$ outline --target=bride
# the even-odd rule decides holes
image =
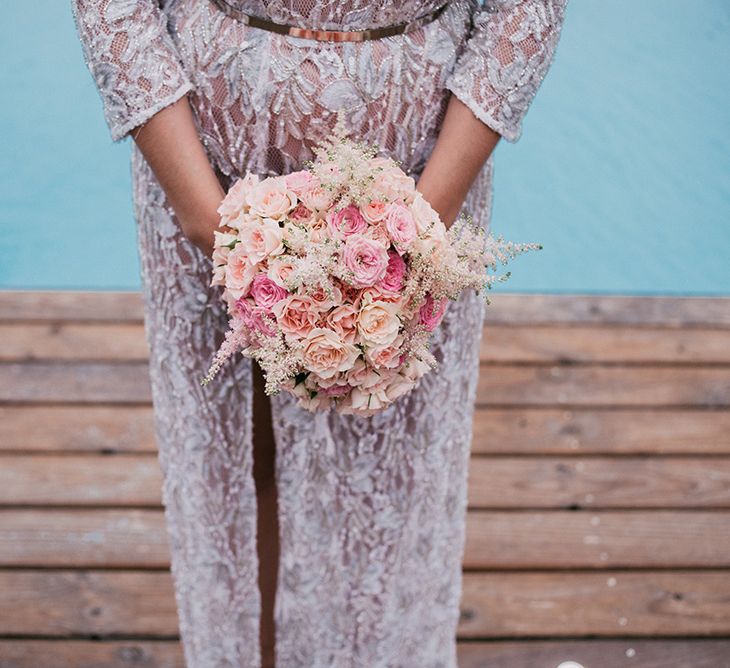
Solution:
[[[417,180],[417,187],[449,226],[463,210],[486,230],[490,224],[494,148],[500,138],[517,142],[525,114],[550,65],[563,22],[565,0],[438,0],[71,0],[84,58],[97,86],[112,140],[133,137],[131,163],[154,412],[173,577],[185,660],[190,668],[342,668],[455,668],[467,497],[466,487],[484,310],[483,299],[471,292],[450,305],[433,338],[432,351],[439,364],[410,392],[374,418],[306,412],[286,393],[266,396],[259,368],[241,355],[229,361],[209,387],[200,384],[228,325],[219,290],[210,287],[213,231],[218,226],[217,208],[227,188],[248,170],[263,177],[295,171],[313,156],[311,147],[330,133],[342,107],[351,137],[379,146]]]

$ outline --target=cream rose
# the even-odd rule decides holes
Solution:
[[[364,304],[358,314],[357,327],[361,338],[367,345],[386,346],[394,342],[400,329],[400,321],[397,315],[399,305],[388,302],[376,301]]]
[[[258,263],[269,257],[281,254],[284,250],[283,241],[283,231],[277,222],[271,219],[263,219],[262,221],[248,225],[242,229],[240,233],[241,245],[245,246],[252,263]]]
[[[297,205],[297,198],[293,191],[287,188],[285,177],[269,177],[254,186],[250,192],[249,199],[251,211],[263,218],[269,218],[275,221],[280,221]]]
[[[304,363],[307,368],[323,378],[330,378],[340,372],[346,371],[352,367],[359,354],[359,350],[354,346],[343,341],[332,331],[328,329],[315,327],[308,334],[304,341],[302,354]]]

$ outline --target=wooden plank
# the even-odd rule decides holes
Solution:
[[[494,324],[485,328],[481,349],[481,361],[486,362],[520,362],[546,363],[555,362],[584,363],[596,362],[665,363],[730,363],[730,329],[702,329],[650,328],[611,326],[571,326],[532,325],[516,326]],[[31,323],[24,322],[4,323],[0,322],[0,340],[4,341],[0,354],[0,361],[59,360],[122,360],[143,361],[149,357],[142,323],[93,323],[63,322]]]
[[[573,407],[568,409],[505,407],[490,406],[477,408],[474,420],[473,452],[480,454],[682,454],[705,455],[730,453],[730,412],[725,410],[683,409],[660,410],[637,408],[600,409]]]
[[[674,326],[672,327],[696,326],[730,327],[730,297],[648,295],[546,294],[510,294],[496,291],[485,311],[485,322],[513,325],[531,324],[588,323]]]
[[[709,639],[657,640],[627,639],[622,640],[544,641],[462,641],[457,644],[459,668],[554,668],[562,662],[571,660],[590,668],[624,668],[628,665],[637,668],[730,668],[730,641]],[[37,668],[46,664],[48,656],[53,656],[55,668],[184,668],[181,644],[175,640],[141,641],[135,640],[115,641],[63,640],[0,640],[0,654],[3,668]]]
[[[178,640],[162,640],[146,641],[134,640],[112,641],[76,640],[59,639],[55,640],[0,640],[0,668],[36,668],[48,666],[49,657],[53,657],[53,668],[184,668],[182,648]]]
[[[643,568],[730,567],[730,513],[676,511],[642,512],[616,511],[594,512],[536,512],[470,511],[467,516],[464,567],[468,569]],[[165,568],[169,560],[162,510],[78,509],[45,508],[41,509],[0,509],[0,566],[73,567],[83,568],[100,566]]]
[[[61,360],[106,360],[143,361],[148,359],[148,350],[142,325],[134,323],[112,323],[108,324],[86,323],[68,323],[51,322],[47,323],[10,323],[0,324],[0,340],[4,341],[0,353],[0,361]]]
[[[684,636],[724,637],[730,634],[730,580],[725,573],[710,571],[646,571],[642,572],[562,573],[464,573],[462,612],[458,633],[461,638],[509,638],[525,636],[548,638],[597,636],[605,637]],[[0,572],[0,635],[26,636],[113,635],[142,638],[175,637],[178,631],[172,584],[168,572],[122,571],[9,570]]]
[[[463,638],[530,636],[548,638],[591,636],[617,636],[630,637],[660,635],[664,636],[693,635],[726,637],[730,632],[730,578],[722,572],[646,571],[642,572],[570,573],[464,573],[462,611],[458,632]]]
[[[0,505],[73,505],[140,506],[159,505],[162,478],[156,454],[150,453],[133,455],[61,455],[3,456],[0,460]]]
[[[177,616],[171,578],[168,572],[130,571],[0,570],[0,635],[26,636],[119,635],[138,637],[175,637],[178,633]]]
[[[677,368],[655,367],[550,366],[515,366],[497,364],[482,367],[478,381],[477,402],[482,405],[562,405],[579,406],[602,405],[635,407],[640,406],[701,406],[724,407],[730,406],[730,369],[694,367]]]
[[[464,567],[470,569],[635,568],[657,568],[730,567],[730,513],[720,512],[657,511],[651,512],[612,511],[598,512],[520,512],[472,511],[468,512]]]
[[[0,406],[0,452],[143,452],[156,452],[153,414],[151,406],[109,406],[99,405],[73,406],[24,405],[20,406]]]
[[[140,292],[114,291],[51,291],[20,290],[16,291],[0,291],[0,321],[12,322],[17,321],[74,321],[127,322],[131,321],[142,322],[143,316],[142,296]]]
[[[522,326],[492,324],[484,329],[480,354],[483,362],[553,363],[557,362],[580,363],[600,362],[623,363],[730,363],[730,329],[682,329],[653,327],[649,328],[595,325],[591,326],[579,325],[572,326],[540,325],[526,324]]]
[[[622,408],[609,410],[586,408],[523,408],[481,407],[475,413],[473,451],[477,454],[676,454],[713,455],[730,454],[730,412],[722,410],[686,409],[663,410]],[[151,406],[57,405],[42,405],[0,406],[0,451],[43,452],[156,452]]]
[[[664,458],[630,457],[562,458],[474,456],[470,462],[469,481],[469,502],[471,508],[526,508],[730,508],[730,458],[707,457],[694,459],[671,457]],[[159,505],[162,480],[156,453],[114,455],[7,455],[0,459],[0,505],[139,506]]]
[[[121,567],[168,568],[169,554],[162,510],[97,510],[77,511],[54,508],[28,510],[0,510],[0,566],[67,567]]]
[[[683,668],[730,668],[730,640],[647,640],[628,639],[624,640],[556,641],[518,641],[462,642],[458,645],[459,668],[556,668],[563,662],[574,661],[588,668]]]
[[[87,363],[0,363],[0,401],[11,402],[55,402],[94,403],[111,402],[140,404],[151,402],[151,396],[147,362],[117,364]]]
[[[477,402],[481,405],[562,405],[579,406],[602,405],[625,406],[695,406],[730,407],[730,368],[685,367],[681,368],[651,367],[612,367],[516,366],[495,364],[483,367],[479,377]],[[0,402],[103,402],[140,403],[151,401],[147,364],[134,362],[119,364],[89,363],[4,363],[0,364]],[[201,379],[206,370],[201,367]]]
[[[695,326],[730,327],[730,298],[702,296],[561,294],[514,294],[495,289],[490,296],[492,303],[486,310],[486,322],[511,324],[538,323],[608,323],[676,326]],[[76,321],[141,321],[143,315],[141,294],[137,292],[111,291],[0,291],[0,321],[42,321],[53,320]]]
[[[690,459],[685,457],[612,457],[568,458],[475,456],[470,460],[469,483],[469,503],[472,508],[684,508],[730,508],[730,458],[707,457]]]

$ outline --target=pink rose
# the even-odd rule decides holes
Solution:
[[[253,278],[250,290],[250,295],[254,300],[257,306],[261,307],[264,311],[269,312],[275,303],[288,296],[289,293],[272,280],[266,274],[260,273]]]
[[[388,255],[385,245],[356,233],[346,237],[343,254],[343,261],[347,269],[352,272],[351,284],[356,287],[365,287],[372,286],[384,277],[388,264]]]
[[[335,285],[330,286],[330,290],[328,291],[320,285],[309,292],[307,292],[308,296],[312,299],[316,307],[322,312],[326,312],[333,307],[342,303],[342,294],[340,289]]]
[[[407,250],[410,243],[417,237],[417,232],[416,225],[411,212],[408,207],[399,202],[393,202],[386,208],[385,225],[387,230],[395,246],[401,254]]]
[[[368,225],[357,206],[352,203],[338,211],[328,213],[326,218],[328,223],[329,228],[334,236],[338,233],[343,237],[349,236],[355,233],[362,233],[367,229]]]
[[[259,332],[266,336],[272,336],[276,334],[276,329],[275,322],[272,317],[268,315],[267,311],[258,306],[254,305],[246,298],[242,298],[236,301],[236,305],[237,311],[244,323],[249,329]]]
[[[285,176],[285,181],[286,187],[292,191],[298,196],[307,189],[315,185],[316,179],[312,173],[307,170],[302,170],[290,173]]]
[[[271,260],[268,266],[267,276],[274,282],[282,288],[286,290],[287,286],[285,282],[288,276],[290,275],[294,268],[293,264],[290,260],[284,259],[284,256],[280,256]]]
[[[432,331],[441,321],[445,312],[447,304],[449,300],[445,297],[441,298],[438,302],[434,300],[431,294],[427,293],[424,301],[419,311],[419,323],[425,326],[428,331]]]
[[[299,224],[305,225],[314,222],[314,213],[306,207],[303,203],[299,202],[295,208],[289,213],[289,219]]]
[[[389,260],[385,275],[381,281],[376,286],[385,292],[398,293],[402,290],[405,280],[406,268],[406,263],[398,253],[391,250],[392,251],[388,251],[389,256]]]
[[[391,344],[382,346],[375,346],[367,349],[365,354],[368,361],[377,369],[383,368],[392,369],[399,367],[402,354],[401,350],[404,340],[404,336],[400,333]]]
[[[291,338],[304,338],[315,326],[319,315],[318,310],[312,299],[305,295],[291,295],[274,304],[271,310],[276,317],[281,329]]]

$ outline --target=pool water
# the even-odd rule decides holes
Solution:
[[[730,4],[723,0],[701,0],[691,3],[675,0],[571,0],[555,60],[526,118],[522,139],[517,144],[499,143],[495,157],[495,192],[492,231],[515,241],[542,242],[543,250],[525,255],[511,263],[512,278],[494,289],[506,292],[559,292],[646,294],[730,294],[730,80]],[[36,3],[10,3],[0,26],[1,83],[5,101],[0,111],[3,134],[0,164],[0,289],[139,289],[140,283],[130,186],[129,141],[113,145],[103,120],[100,100],[83,61],[68,2],[47,0]]]

